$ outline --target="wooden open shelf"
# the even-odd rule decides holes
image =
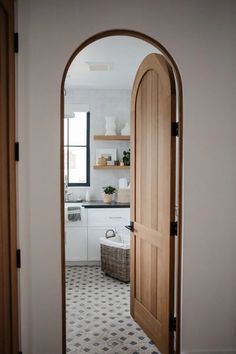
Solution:
[[[104,169],[110,170],[108,169],[122,170],[126,170],[130,168],[130,166],[114,166],[116,165],[110,166],[105,165],[107,166],[100,166],[96,165],[95,164],[94,169],[106,170]]]
[[[94,140],[110,141],[114,140],[112,141],[128,141],[130,140],[130,136],[128,135],[94,135]]]

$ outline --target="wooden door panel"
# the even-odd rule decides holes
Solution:
[[[157,187],[154,180],[157,175],[157,164],[152,162],[156,158],[158,150],[157,140],[156,138],[158,131],[158,123],[156,119],[156,114],[158,102],[157,98],[157,88],[155,84],[155,79],[156,73],[154,72],[148,71],[141,80],[136,101],[136,136],[138,136],[136,159],[136,170],[137,174],[136,191],[136,221],[141,224],[152,228],[157,229],[157,221],[155,211],[157,208]]]
[[[174,278],[173,269],[174,257],[170,235],[170,229],[171,217],[173,216],[175,193],[172,175],[172,171],[175,167],[175,159],[173,155],[171,132],[171,123],[175,118],[175,105],[172,104],[173,86],[170,75],[170,68],[161,55],[151,54],[145,58],[137,73],[132,92],[132,133],[131,140],[132,164],[132,192],[131,213],[134,224],[134,229],[131,246],[131,312],[134,318],[155,343],[163,354],[171,353],[173,346],[173,337],[169,332],[169,318],[173,310],[173,285]]]

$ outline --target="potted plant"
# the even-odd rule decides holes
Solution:
[[[107,187],[103,187],[104,193],[103,199],[104,203],[111,203],[112,201],[112,197],[115,192],[116,192],[116,188],[115,188],[111,186],[105,186]]]
[[[130,166],[130,149],[127,151],[123,151],[123,157],[122,159],[125,166]]]

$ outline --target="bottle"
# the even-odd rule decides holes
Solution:
[[[90,190],[87,190],[86,193],[85,199],[88,203],[91,199]]]

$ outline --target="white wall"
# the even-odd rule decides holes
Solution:
[[[20,52],[18,56],[19,88],[18,102],[19,138],[22,143],[22,153],[19,174],[19,209],[20,239],[23,252],[23,267],[21,272],[22,292],[23,352],[35,354],[61,354],[61,296],[60,223],[59,153],[60,149],[60,88],[62,73],[69,57],[82,41],[99,31],[116,28],[127,28],[140,31],[158,40],[168,49],[175,59],[182,75],[184,90],[184,194],[183,305],[183,352],[208,350],[225,351],[236,348],[236,307],[235,256],[236,242],[235,231],[236,169],[235,158],[236,154],[235,133],[236,129],[235,70],[236,57],[235,36],[236,1],[232,0],[219,1],[215,0],[188,0],[172,1],[168,0],[120,1],[102,0],[98,2],[77,0],[49,0],[45,1],[25,0],[19,2],[19,16]]]
[[[117,134],[119,134],[121,130],[130,119],[130,90],[119,89],[73,89],[71,88],[66,90],[65,103],[65,111],[69,114],[78,111],[89,110],[90,114],[90,187],[79,187],[81,188],[73,187],[69,188],[69,189],[73,196],[80,196],[84,199],[88,188],[90,191],[92,200],[102,200],[102,186],[111,185],[118,188],[118,179],[122,177],[129,179],[130,172],[126,170],[96,170],[92,167],[96,164],[96,149],[105,148],[117,149],[117,157],[120,161],[123,155],[123,151],[129,149],[131,143],[123,141],[118,142],[114,141],[98,141],[94,140],[94,135],[105,135],[105,121],[104,117],[112,115],[116,117]]]

